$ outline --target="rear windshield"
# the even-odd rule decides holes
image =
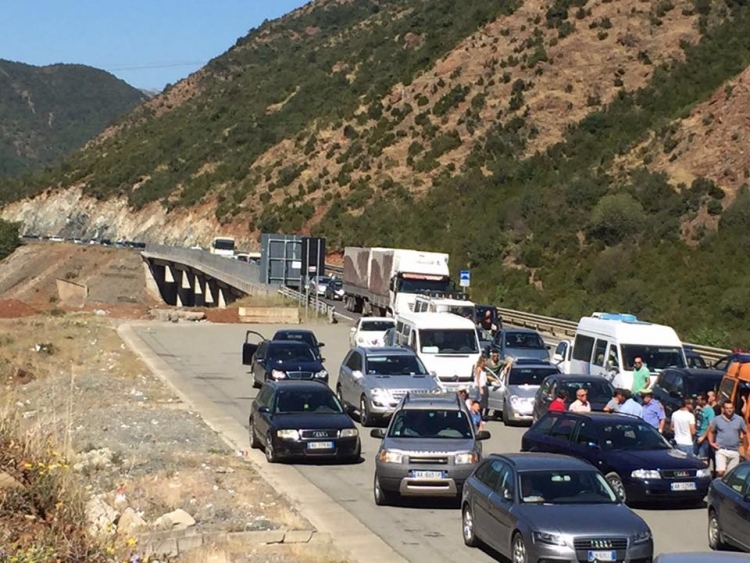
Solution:
[[[315,339],[312,333],[279,333],[274,336],[274,340],[279,341],[292,341],[303,342],[313,346],[316,344]]]
[[[559,373],[558,369],[552,367],[548,368],[535,368],[513,367],[510,372],[508,379],[508,385],[540,385],[545,378],[550,375]]]
[[[545,349],[545,343],[538,334],[521,332],[507,332],[505,335],[505,344],[506,348],[527,349]]]
[[[382,320],[380,321],[362,321],[360,328],[361,331],[372,332],[383,332],[395,326],[393,321]]]
[[[686,379],[686,390],[689,396],[694,398],[701,393],[706,393],[709,391],[716,391],[720,384],[723,376],[721,375],[715,377],[695,377]]]

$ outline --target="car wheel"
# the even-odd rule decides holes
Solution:
[[[376,474],[374,478],[373,490],[374,500],[376,505],[381,506],[386,506],[392,504],[394,499],[394,495],[386,491],[381,488],[377,474]]]
[[[625,489],[621,477],[616,473],[613,472],[606,475],[605,477],[607,481],[623,503],[627,503],[627,497]]]
[[[462,514],[462,527],[464,543],[470,547],[478,547],[480,542],[475,535],[473,512],[469,504],[466,504],[463,509]]]
[[[513,537],[512,541],[511,554],[511,559],[512,563],[528,563],[528,557],[524,539],[520,533],[516,533]]]
[[[249,433],[250,445],[252,449],[257,449],[261,446],[261,442],[258,440],[257,435],[255,431],[253,418],[249,418]]]
[[[254,374],[253,373],[252,380],[252,385],[254,389],[257,389],[261,387],[262,386],[257,380]]]
[[[503,406],[502,415],[503,423],[505,427],[511,426],[510,416],[509,414],[507,402],[504,402]]]
[[[278,461],[278,457],[273,446],[272,436],[270,432],[266,435],[265,452],[265,456],[269,464],[270,463],[275,463]]]
[[[366,397],[363,395],[360,400],[359,412],[359,416],[360,422],[363,427],[368,427],[372,426],[373,422],[372,417],[369,412],[369,406],[368,408]]]
[[[357,449],[355,453],[348,460],[348,462],[353,464],[359,462],[361,458],[361,444]]]
[[[708,525],[708,542],[710,549],[717,551],[725,550],[726,545],[717,514],[715,510],[711,509],[709,512]]]

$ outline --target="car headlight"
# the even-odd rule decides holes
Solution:
[[[388,396],[388,392],[385,389],[381,388],[374,388],[370,390],[370,392],[373,397],[378,397],[382,398]]]
[[[639,533],[633,536],[633,543],[638,544],[647,542],[652,539],[652,534],[650,530],[646,530]]]
[[[696,475],[697,478],[702,478],[711,477],[711,471],[708,467],[703,469],[698,469]]]
[[[298,441],[300,437],[298,430],[292,429],[282,429],[277,431],[277,437],[281,439],[286,440]]]
[[[328,372],[324,369],[320,371],[316,373],[315,373],[314,377],[320,379],[325,378],[328,376]]]
[[[272,370],[271,375],[274,379],[285,379],[287,376],[285,372],[278,370],[273,369],[275,370]]]
[[[350,438],[358,436],[358,430],[355,428],[346,428],[348,429],[343,429],[340,434],[341,439],[342,438]]]
[[[403,454],[400,452],[384,450],[379,453],[378,457],[380,461],[386,463],[390,463],[401,464],[403,461]]]
[[[635,470],[631,473],[631,477],[635,479],[660,479],[661,477],[659,470],[653,470],[639,469]]]
[[[478,462],[478,454],[475,452],[468,452],[464,453],[460,453],[455,455],[454,462],[457,465],[469,464],[473,464]]]
[[[358,336],[356,340],[360,343],[364,342],[364,341],[363,337],[359,336]]]
[[[532,532],[533,541],[546,544],[560,546],[567,546],[566,542],[565,537],[559,534],[550,533],[542,532]]]

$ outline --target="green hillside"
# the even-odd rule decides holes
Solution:
[[[141,92],[106,72],[86,66],[61,64],[43,67],[38,67],[0,59],[0,176],[9,176],[40,168],[60,160],[95,136],[114,120],[129,112],[146,97]]]

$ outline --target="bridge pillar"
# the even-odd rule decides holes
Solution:
[[[204,296],[205,302],[207,307],[215,307],[217,303],[217,295],[218,285],[216,280],[210,279],[206,279],[205,286],[205,291]]]
[[[217,303],[217,308],[227,308],[227,300],[226,295],[228,290],[217,285],[218,298]]]
[[[199,307],[204,307],[206,304],[205,294],[206,288],[206,283],[205,279],[200,274],[196,274],[194,277],[193,296],[194,306]]]
[[[163,282],[161,285],[161,293],[165,303],[169,305],[179,305],[178,300],[178,289],[176,281],[179,275],[179,271],[172,265],[168,265],[164,267],[164,275]]]
[[[194,274],[186,270],[179,270],[179,284],[177,292],[178,306],[190,307],[194,305],[194,297],[193,282]]]

